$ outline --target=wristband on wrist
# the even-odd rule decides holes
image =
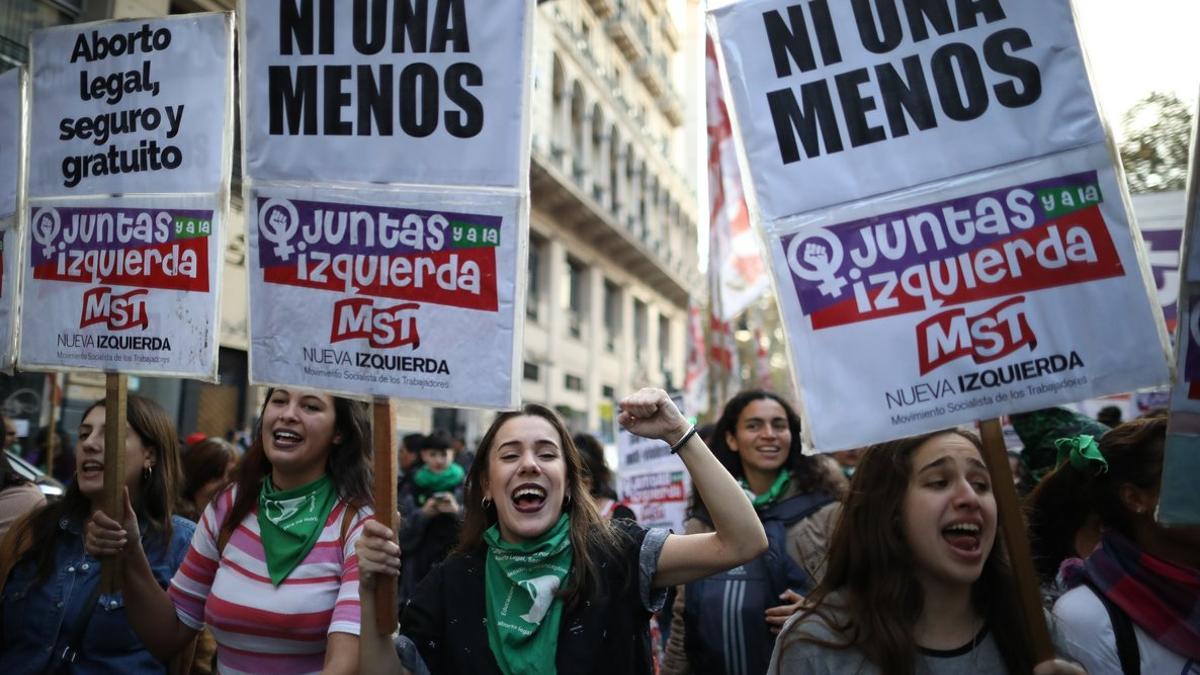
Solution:
[[[680,440],[670,446],[670,450],[671,454],[676,454],[697,432],[696,427],[693,425],[684,435]]]

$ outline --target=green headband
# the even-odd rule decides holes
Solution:
[[[1092,435],[1080,434],[1075,436],[1057,439],[1055,444],[1057,451],[1057,458],[1056,465],[1060,466],[1065,462],[1069,462],[1075,470],[1086,472],[1090,464],[1097,467],[1094,476],[1108,471],[1108,463],[1101,452],[1098,444]]]

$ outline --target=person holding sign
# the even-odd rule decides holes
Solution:
[[[205,509],[187,556],[166,592],[152,581],[143,547],[125,544],[127,538],[135,542],[140,520],[130,511],[120,523],[97,511],[87,526],[87,547],[93,555],[122,555],[125,560],[123,581],[134,629],[153,654],[164,661],[184,648],[206,624],[217,642],[217,664],[220,671],[267,673],[353,673],[358,671],[358,560],[353,546],[370,511],[371,498],[369,422],[363,404],[315,391],[280,387],[268,391],[253,444],[243,460],[236,483],[217,496]]]
[[[1058,440],[1060,464],[1037,488],[1031,500],[1030,524],[1036,534],[1034,545],[1047,553],[1046,538],[1074,541],[1075,529],[1064,525],[1082,522],[1091,512],[1099,516],[1102,529],[1099,546],[1081,564],[1076,558],[1062,568],[1064,585],[1071,587],[1054,605],[1054,630],[1066,653],[1081,662],[1092,675],[1118,675],[1122,673],[1189,673],[1200,665],[1200,527],[1166,528],[1155,522],[1161,479],[1167,419],[1165,415],[1135,420],[1118,426],[1097,440],[1088,434]]]
[[[163,673],[164,667],[131,630],[135,598],[128,593],[100,593],[100,563],[87,551],[81,534],[90,513],[99,509],[104,499],[105,402],[101,399],[85,410],[79,430],[79,445],[75,455],[76,476],[61,501],[39,509],[13,527],[0,545],[0,605],[0,673],[77,672]],[[184,559],[195,524],[171,512],[178,496],[179,460],[176,432],[167,414],[153,400],[130,394],[127,399],[127,432],[124,458],[127,504],[144,528],[130,533],[141,553],[147,582],[161,593]]]
[[[799,417],[783,398],[764,390],[741,391],[726,404],[712,434],[713,453],[739,482],[767,532],[771,551],[736,570],[691,582],[678,590],[664,664],[665,674],[763,672],[768,664],[776,632],[799,607],[801,595],[808,592],[822,575],[827,548],[839,510],[838,500],[845,491],[847,481],[833,460],[802,454]],[[691,515],[685,526],[687,534],[713,531],[708,502],[698,491],[693,495]],[[737,640],[722,639],[731,626],[743,636]]]
[[[785,625],[777,641],[768,673],[813,675],[856,672],[906,675],[968,672],[983,675],[1008,673],[1083,674],[1079,667],[1055,659],[1033,667],[1011,571],[1001,542],[997,541],[997,507],[979,438],[970,432],[952,429],[874,445],[860,459],[831,544],[827,572],[804,606]]]
[[[652,673],[648,626],[650,613],[661,607],[665,588],[741,564],[763,553],[767,540],[753,509],[739,488],[662,390],[644,389],[620,401],[620,423],[632,433],[669,443],[684,461],[696,486],[713,504],[714,533],[675,536],[662,529],[647,530],[625,519],[606,520],[599,514],[583,480],[582,459],[562,421],[552,410],[536,404],[499,415],[485,434],[467,480],[466,517],[457,552],[427,576],[401,616],[402,643],[419,651],[419,658],[405,648],[405,665],[438,673]],[[358,545],[364,583],[360,589],[364,623],[374,622],[375,602],[367,590],[378,577],[397,576],[401,563],[393,534],[379,523],[369,522]],[[361,638],[363,672],[401,673],[401,663],[389,637],[372,633]]]

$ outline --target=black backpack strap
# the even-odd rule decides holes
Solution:
[[[1140,675],[1140,654],[1132,621],[1127,613],[1105,596],[1090,579],[1085,579],[1084,583],[1097,597],[1105,607],[1114,631],[1117,652],[1123,675]]]

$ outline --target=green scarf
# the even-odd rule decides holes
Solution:
[[[485,567],[486,621],[489,645],[501,670],[506,675],[523,674],[554,674],[558,635],[563,605],[562,599],[555,596],[572,567],[573,551],[569,534],[569,518],[564,512],[553,527],[536,539],[518,544],[502,541],[497,525],[484,532],[484,540],[488,547]]]
[[[442,492],[450,492],[460,485],[464,481],[465,471],[459,464],[451,463],[445,471],[438,473],[423,465],[415,473],[413,477],[414,484],[417,488],[417,498],[418,504],[423,504],[431,494]]]
[[[337,493],[329,476],[325,475],[313,482],[290,490],[276,490],[269,476],[263,481],[259,497],[258,521],[269,575],[273,585],[277,586],[285,580],[314,547],[337,500]]]
[[[755,495],[747,482],[744,478],[739,481],[741,487],[751,501],[755,509],[760,510],[768,507],[777,501],[786,489],[790,480],[790,471],[786,468],[782,468],[777,477],[766,493],[759,495]]]

